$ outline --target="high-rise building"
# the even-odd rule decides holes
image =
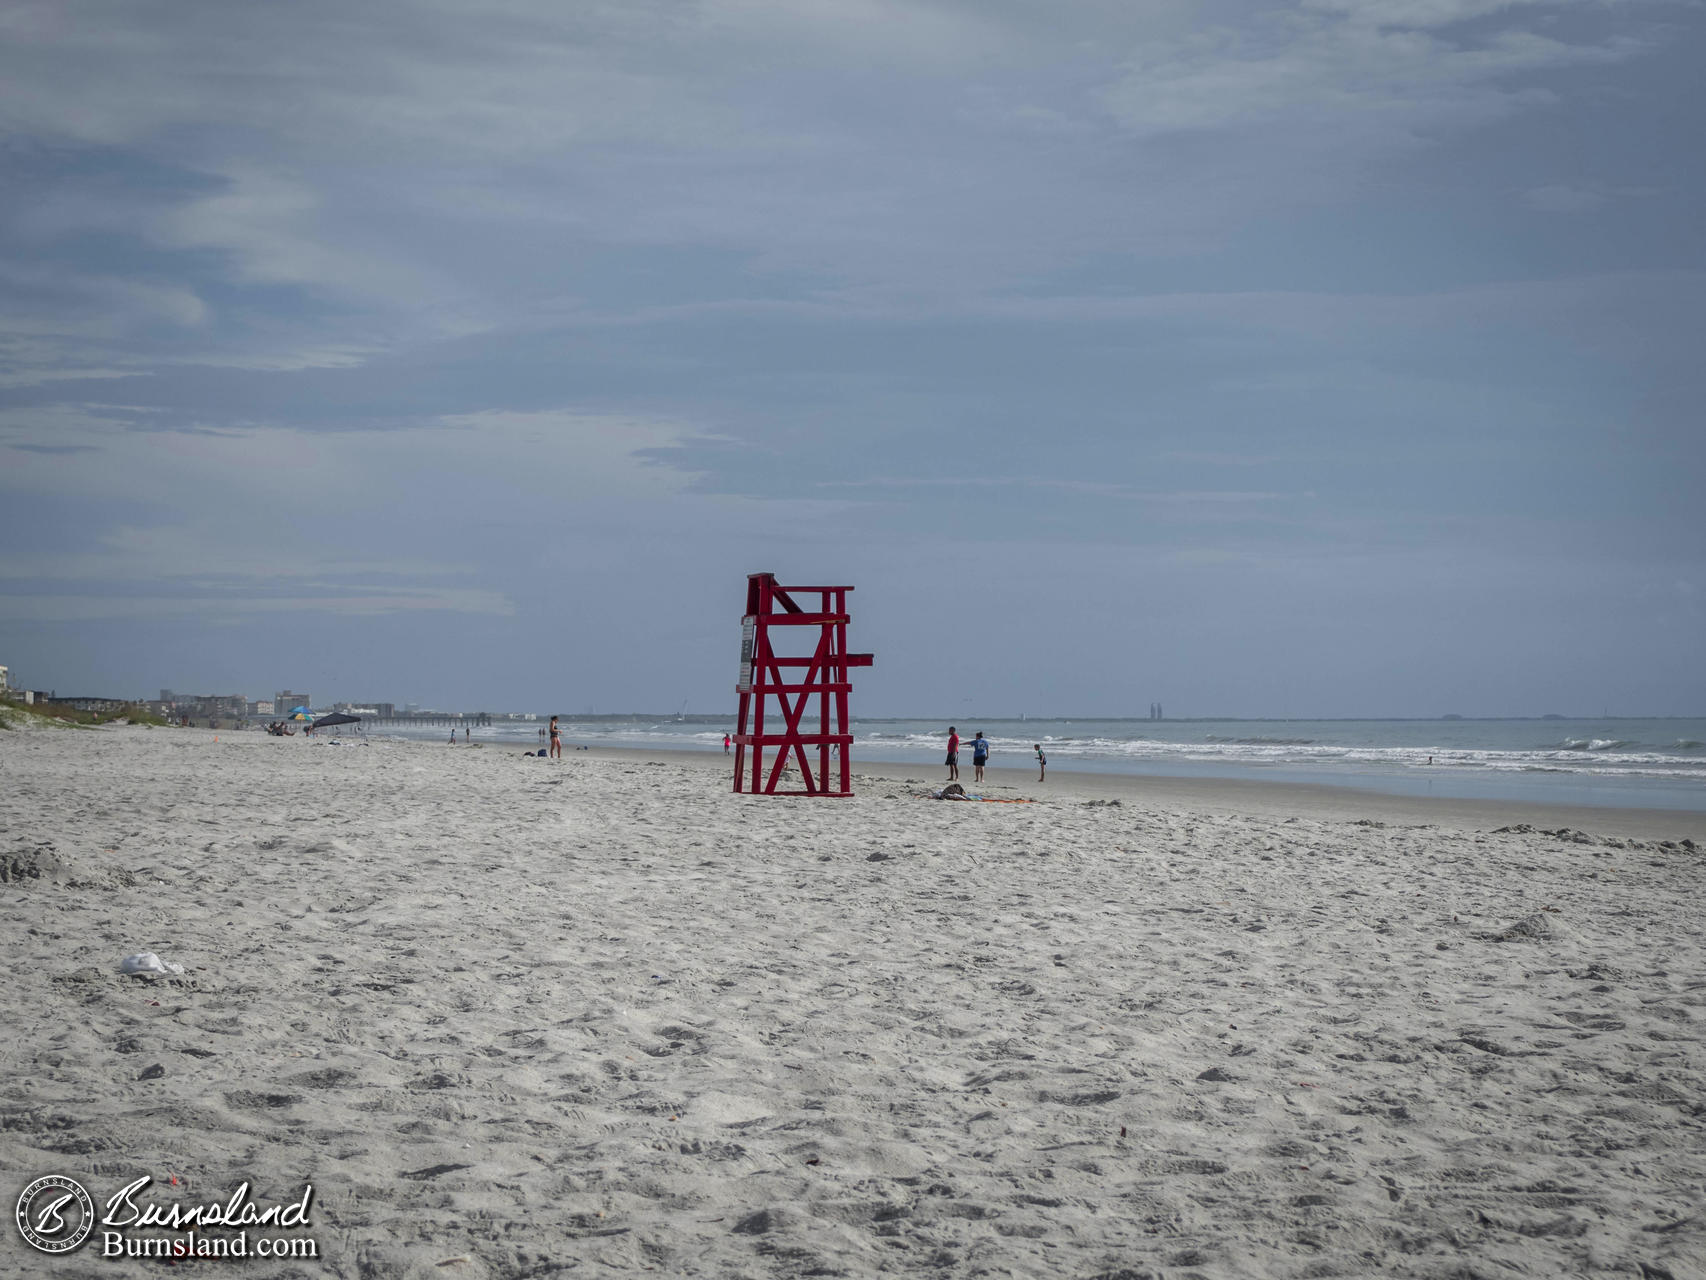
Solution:
[[[196,695],[191,702],[191,714],[198,719],[203,718],[225,722],[241,720],[248,714],[248,702],[243,694],[226,695]]]

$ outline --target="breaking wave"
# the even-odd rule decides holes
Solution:
[[[1318,775],[1324,780],[1355,775],[1443,779],[1451,776],[1572,775],[1583,780],[1648,779],[1706,794],[1706,740],[1701,720],[1668,726],[1618,725],[1626,736],[1612,736],[1609,725],[1583,724],[1588,733],[1549,741],[1531,723],[1351,722],[1274,723],[1033,720],[1029,721],[959,718],[968,731],[982,730],[990,740],[995,767],[1030,767],[1033,743],[1041,743],[1051,763],[1070,770],[1076,761],[1093,770],[1144,772],[1227,768]],[[711,750],[721,754],[724,725],[637,718],[631,721],[565,720],[564,741],[578,744]],[[857,760],[941,763],[948,722],[908,720],[855,721]],[[475,730],[475,737],[535,744],[539,727],[532,723]],[[419,735],[436,738],[441,730],[434,728]],[[971,732],[961,735],[964,750]]]

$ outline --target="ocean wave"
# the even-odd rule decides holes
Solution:
[[[1215,737],[1194,741],[1166,741],[1145,737],[1057,737],[1039,734],[1033,737],[990,736],[992,761],[998,766],[1028,759],[1033,742],[1041,742],[1053,761],[1096,761],[1220,763],[1269,768],[1449,769],[1498,772],[1536,771],[1610,775],[1706,778],[1706,761],[1698,754],[1682,755],[1632,750],[1629,740],[1575,738],[1560,746],[1537,749],[1507,749],[1428,746],[1338,745],[1317,740],[1250,737]],[[943,749],[944,735],[896,732],[860,734],[858,750],[879,759],[884,749],[937,754]]]
[[[1239,769],[1290,770],[1329,778],[1336,773],[1440,776],[1454,772],[1481,776],[1524,773],[1575,774],[1585,779],[1650,778],[1706,787],[1706,738],[1695,725],[1676,726],[1663,736],[1664,747],[1646,746],[1635,739],[1659,740],[1659,733],[1637,733],[1630,738],[1576,737],[1544,745],[1530,737],[1524,745],[1444,743],[1439,739],[1462,731],[1403,725],[1393,732],[1410,734],[1409,742],[1338,742],[1312,725],[1296,737],[1264,736],[1263,725],[1249,725],[1255,733],[1239,734],[1239,726],[1199,726],[1107,725],[1107,731],[1047,734],[1042,723],[968,722],[961,750],[980,727],[991,743],[994,766],[1029,766],[1034,742],[1041,742],[1052,763],[1137,771],[1221,765]],[[722,727],[667,721],[580,721],[564,719],[564,738],[581,744],[721,750]],[[855,757],[869,760],[940,761],[946,729],[911,723],[856,725]],[[475,738],[534,745],[542,726],[531,722],[475,728]],[[399,737],[437,739],[443,730],[435,727],[420,733],[406,732]]]

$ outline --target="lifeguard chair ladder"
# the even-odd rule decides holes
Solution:
[[[733,791],[775,795],[851,796],[849,749],[852,739],[848,716],[849,668],[873,665],[873,654],[848,654],[846,596],[852,586],[781,586],[769,572],[749,575],[742,643]],[[778,789],[791,756],[798,762],[802,789]],[[780,728],[766,731],[768,700],[776,701]],[[815,725],[806,717],[812,698],[817,698]],[[799,653],[812,639],[815,627],[815,649]],[[767,769],[766,748],[777,748]],[[816,595],[815,609],[799,603]],[[837,764],[836,777],[831,779],[832,756]]]

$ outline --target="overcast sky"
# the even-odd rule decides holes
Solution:
[[[876,651],[853,696],[864,714],[1136,714],[1283,716],[1706,712],[1706,186],[1702,19],[1694,3],[1411,0],[1206,1],[760,0],[444,3],[13,2],[0,13],[0,655],[22,684],[70,693],[243,692],[522,710],[731,709],[746,573],[854,584],[854,647]]]

